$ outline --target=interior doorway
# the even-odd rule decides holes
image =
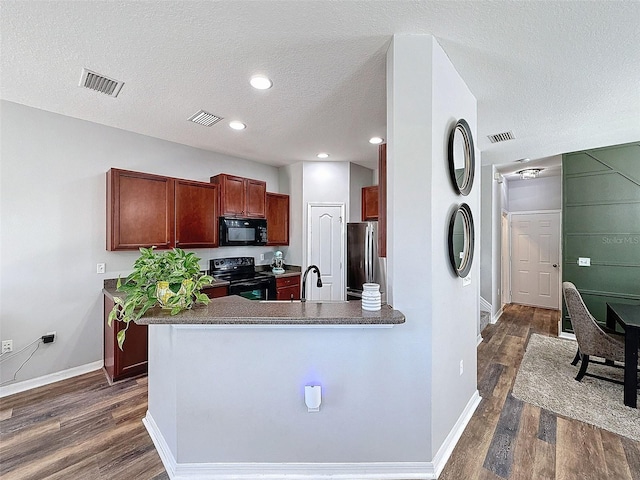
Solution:
[[[345,242],[344,231],[345,203],[309,203],[308,212],[307,253],[307,265],[317,265],[321,272],[322,288],[317,288],[315,277],[307,280],[307,300],[345,300],[344,268]]]
[[[550,212],[527,212],[511,214],[511,301],[515,303],[545,308],[560,309],[560,212],[555,210]]]

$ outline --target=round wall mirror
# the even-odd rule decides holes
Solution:
[[[450,262],[455,274],[461,277],[465,277],[469,274],[473,260],[474,240],[474,224],[471,210],[467,204],[463,203],[452,213],[449,224],[448,235],[448,245]]]
[[[468,124],[464,119],[460,119],[455,125],[449,136],[448,149],[448,156],[449,170],[452,183],[457,192],[463,195],[467,195],[470,193],[473,183],[475,167],[475,157],[472,134]]]

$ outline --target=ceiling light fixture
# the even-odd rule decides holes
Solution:
[[[250,84],[255,88],[261,90],[265,90],[271,88],[273,84],[271,80],[265,76],[261,75],[256,75],[250,78]]]
[[[539,174],[543,169],[541,168],[530,168],[532,169],[527,169],[521,170],[516,172],[516,174],[519,174],[521,179],[532,179],[537,178]]]
[[[239,121],[232,121],[230,122],[229,123],[229,127],[235,130],[242,130],[246,128],[246,125],[243,123]]]
[[[327,153],[321,153],[317,154],[317,157],[321,159],[325,159],[329,157],[329,154]]]
[[[383,138],[379,137],[372,137],[369,141],[369,143],[376,145],[381,144],[384,140]]]

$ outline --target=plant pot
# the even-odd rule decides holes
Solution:
[[[171,289],[168,281],[158,281],[156,285],[156,297],[159,303],[162,308],[172,308],[168,303],[170,298],[176,295]]]

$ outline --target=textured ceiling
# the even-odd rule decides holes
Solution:
[[[331,159],[375,166],[378,148],[367,143],[371,135],[386,136],[385,55],[393,34],[434,34],[478,101],[478,146],[482,153],[482,164],[509,164],[520,158],[541,159],[572,151],[640,140],[640,1],[565,2],[439,1],[266,1],[219,0],[215,1],[0,1],[1,52],[0,94],[2,99],[167,140],[279,166],[305,160],[315,160],[317,152],[328,151]],[[83,66],[126,83],[116,99],[77,86]],[[210,128],[185,121],[200,108],[226,119]],[[275,81],[272,89],[258,92],[248,85],[250,75],[263,72]],[[511,130],[517,139],[491,145],[487,135]],[[226,121],[234,119],[247,123],[247,129],[240,132],[229,129]]]

